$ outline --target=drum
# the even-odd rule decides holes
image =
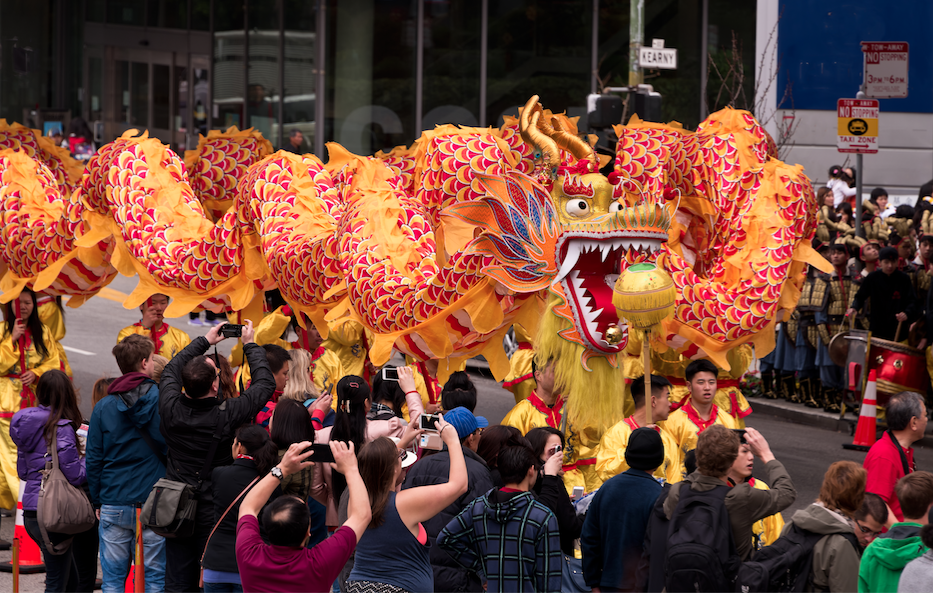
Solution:
[[[877,401],[879,406],[884,406],[892,395],[904,391],[914,391],[925,395],[929,379],[924,351],[895,342],[871,337],[869,346],[868,332],[861,330],[852,330],[835,335],[829,346],[830,356],[834,363],[843,367],[846,373],[846,382],[852,390],[860,391],[867,371],[872,370],[876,371]],[[866,347],[871,351],[866,353]]]
[[[868,370],[876,370],[876,381],[879,405],[885,405],[890,396],[903,391],[912,391],[925,394],[929,381],[924,351],[892,341],[872,338],[870,342],[870,351],[868,355]]]

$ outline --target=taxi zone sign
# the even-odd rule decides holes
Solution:
[[[838,138],[837,143],[838,151],[844,153],[855,153],[872,154],[878,152],[878,128],[879,104],[878,100],[862,99],[838,99],[837,104],[837,126]]]

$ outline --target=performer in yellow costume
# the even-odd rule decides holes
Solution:
[[[329,331],[327,339],[322,342],[325,350],[336,354],[339,359],[345,374],[363,377],[366,381],[371,381],[365,368],[368,357],[368,346],[370,339],[366,334],[362,325],[355,321],[347,320],[340,322],[334,322],[329,325]]]
[[[740,380],[749,367],[754,357],[753,351],[750,345],[744,344],[728,352],[727,359],[731,367],[729,371],[719,369],[717,376],[717,388],[713,400],[718,409],[723,410],[732,417],[737,428],[745,428],[745,418],[752,413],[752,408],[739,387]],[[677,370],[666,377],[672,383],[671,394],[671,401],[675,403],[674,409],[678,409],[683,399],[689,392],[684,378],[686,368],[690,361],[682,358],[676,366]],[[668,353],[659,357],[663,358],[672,354]]]
[[[597,455],[596,470],[599,479],[603,482],[628,469],[628,465],[625,460],[625,453],[631,433],[638,428],[646,425],[645,384],[644,376],[634,380],[631,387],[632,396],[635,402],[636,410],[634,414],[614,425],[606,431],[601,439]],[[670,385],[665,378],[654,375],[652,379],[652,395],[651,399],[652,417],[652,425],[661,435],[664,448],[664,463],[653,472],[655,477],[673,483],[681,481],[684,475],[683,455],[674,437],[660,424],[667,419],[670,412],[669,395]]]
[[[142,317],[140,321],[121,330],[117,338],[117,343],[121,342],[127,335],[138,334],[151,338],[155,344],[155,353],[170,360],[191,342],[189,335],[185,332],[170,326],[164,322],[164,313],[169,304],[169,296],[162,294],[155,294],[145,301],[140,307]]]
[[[310,371],[314,385],[321,393],[328,392],[335,393],[334,389],[338,381],[347,374],[337,354],[325,348],[320,334],[311,322],[307,320],[307,330],[295,324],[298,340],[291,342],[283,338],[292,322],[291,310],[283,305],[265,316],[256,327],[254,342],[260,345],[275,344],[287,349],[300,348],[307,350],[311,355]],[[250,378],[249,371],[246,365],[241,365],[236,381],[237,385],[247,385]],[[333,406],[336,410],[336,397]]]
[[[738,422],[724,410],[718,407],[713,401],[713,394],[716,390],[717,383],[716,378],[718,369],[710,361],[702,360],[693,361],[686,369],[688,397],[681,407],[672,412],[665,423],[665,427],[675,439],[684,454],[696,448],[697,438],[700,433],[711,425],[718,423],[732,429],[739,429]]]
[[[42,324],[48,327],[54,340],[57,348],[62,370],[70,377],[74,376],[63,346],[60,342],[65,337],[66,331],[63,311],[58,297],[39,293],[37,299],[39,318]]]
[[[503,381],[503,388],[513,393],[517,404],[530,396],[536,387],[532,371],[532,361],[534,357],[534,350],[529,337],[524,327],[519,324],[513,325],[515,337],[518,343],[518,348],[509,359],[510,365],[510,371]]]
[[[19,297],[5,306],[5,321],[0,332],[0,507],[11,509],[16,502],[19,491],[19,483],[16,465],[17,461],[17,448],[10,438],[9,432],[11,417],[21,409],[35,405],[34,389],[43,372],[60,368],[57,346],[49,329],[40,323],[35,293],[24,288]]]

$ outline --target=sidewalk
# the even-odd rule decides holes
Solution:
[[[802,404],[792,403],[782,399],[769,399],[761,397],[756,397],[748,400],[754,413],[748,418],[753,419],[756,414],[763,414],[785,419],[795,424],[810,426],[851,435],[854,434],[857,418],[848,409],[844,419],[840,419],[839,413],[828,413],[819,408],[809,408]],[[918,443],[926,447],[933,447],[933,421],[927,426],[927,436]],[[879,432],[883,426],[879,421]]]

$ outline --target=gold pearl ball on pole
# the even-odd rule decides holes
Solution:
[[[612,300],[620,320],[625,320],[632,328],[644,330],[643,353],[643,362],[645,377],[645,386],[646,424],[652,424],[651,389],[650,331],[674,313],[676,294],[676,288],[671,277],[654,263],[642,263],[629,266],[616,281]]]

